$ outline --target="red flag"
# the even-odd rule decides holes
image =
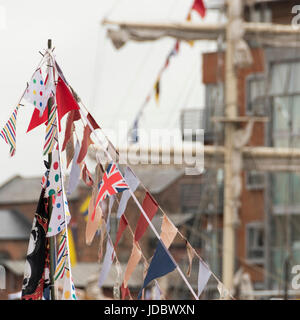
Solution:
[[[116,239],[114,247],[116,248],[118,243],[120,240],[122,235],[128,224],[128,222],[124,214],[123,214],[120,220],[119,227],[117,232]]]
[[[127,286],[125,289],[124,284],[123,282],[122,285],[120,289],[121,289],[121,299],[124,300],[125,300],[127,296],[130,298],[131,298],[131,294],[129,289]]]
[[[202,18],[204,18],[206,14],[206,8],[205,8],[203,0],[195,0],[193,5],[192,8],[193,9],[199,13]]]
[[[64,151],[69,140],[71,136],[72,132],[72,128],[73,122],[78,120],[81,118],[79,110],[72,110],[68,115],[66,125],[64,143],[63,141],[62,151]]]
[[[88,113],[87,118],[89,121],[94,130],[99,129],[100,129],[100,127],[90,113]]]
[[[70,91],[67,86],[64,82],[60,76],[56,87],[56,99],[58,116],[59,128],[59,132],[61,129],[60,120],[62,119],[65,114],[72,110],[79,110],[79,108],[78,104]]]
[[[90,138],[91,130],[89,126],[87,124],[84,129],[83,140],[82,138],[81,148],[77,159],[77,163],[80,164],[84,159],[87,153],[88,148],[91,143],[93,143]]]
[[[39,116],[40,112],[39,110],[35,108],[33,113],[32,116],[30,123],[27,130],[27,133],[38,126],[44,123],[48,120],[48,108],[45,109],[43,114],[42,117]]]
[[[149,219],[151,221],[156,213],[158,208],[158,204],[157,203],[148,192],[147,192],[143,201],[142,207]],[[139,241],[145,232],[148,226],[148,223],[143,214],[142,212],[139,218],[135,232],[135,241]]]

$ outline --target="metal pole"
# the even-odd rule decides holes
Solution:
[[[223,271],[222,279],[225,286],[231,292],[233,288],[234,265],[235,247],[235,239],[233,219],[234,219],[234,212],[232,188],[232,179],[233,175],[232,166],[233,142],[233,135],[235,131],[235,124],[232,122],[225,122],[225,146],[224,169],[224,201],[223,224]],[[227,3],[228,17],[228,21],[226,29],[226,36],[227,40],[226,51],[225,74],[225,97],[225,116],[229,118],[233,118],[237,116],[237,81],[236,72],[234,64],[234,42],[232,38],[233,26],[233,22],[236,17],[234,15],[234,10],[240,0],[229,0]]]
[[[50,237],[49,241],[50,247],[50,280],[51,296],[51,300],[55,300],[55,288],[54,284],[55,264],[55,254],[56,250],[55,246],[56,244],[55,239],[55,235],[54,237]],[[49,215],[49,222],[51,217],[52,211],[52,199],[50,196],[49,199],[48,209]],[[54,102],[52,98],[51,97],[48,101],[48,119],[51,111],[51,108]],[[49,167],[51,167],[52,157],[52,153],[48,153],[48,159]],[[52,40],[48,38],[48,49],[49,51],[52,47]]]

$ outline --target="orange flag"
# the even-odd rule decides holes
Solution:
[[[134,270],[138,264],[141,258],[142,254],[140,249],[137,243],[134,240],[133,245],[133,247],[126,269],[124,277],[124,287],[127,288],[127,285],[131,275]]]
[[[86,243],[87,245],[91,245],[92,242],[96,232],[99,226],[102,216],[102,211],[100,207],[101,206],[97,206],[95,213],[95,217],[93,221],[91,218],[91,217],[93,213],[95,202],[95,195],[93,194],[90,201],[88,211],[88,218],[86,228]]]
[[[176,235],[178,230],[174,225],[168,218],[166,215],[164,215],[162,224],[161,228],[161,232],[160,237],[162,241],[168,250]]]

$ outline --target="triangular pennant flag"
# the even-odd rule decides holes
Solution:
[[[91,139],[90,140],[90,135],[92,131],[88,125],[86,125],[84,129],[84,132],[81,144],[81,147],[78,158],[77,157],[77,162],[78,164],[82,162],[84,159],[87,153],[89,145],[93,143]]]
[[[170,256],[168,252],[161,241],[159,241],[155,252],[150,264],[146,277],[145,277],[143,285],[139,293],[138,298],[139,299],[141,298],[142,292],[145,287],[153,280],[157,278],[161,277],[171,272],[176,269],[176,265],[174,261]]]
[[[129,188],[118,168],[116,164],[112,162],[108,165],[108,166],[106,171],[104,173],[99,188],[99,192],[96,201],[95,207],[97,207],[100,201],[102,201],[107,197],[124,191]],[[94,219],[94,215],[93,213],[92,220]]]
[[[138,243],[133,242],[133,248],[125,271],[124,280],[124,285],[125,289],[128,285],[128,282],[131,276],[131,275],[138,264],[142,256],[142,253],[139,247]]]
[[[71,217],[68,205],[68,203],[64,190],[64,188],[62,188],[62,192],[61,190],[57,195],[53,204],[51,216],[48,231],[47,233],[47,237],[51,237],[54,236],[62,231],[66,226],[65,219],[65,215],[67,220],[67,224],[69,224]]]
[[[165,214],[163,217],[163,220],[161,228],[161,232],[160,236],[161,240],[164,244],[167,249],[169,248],[175,237],[178,231],[178,230],[174,225],[168,218]]]
[[[67,192],[68,195],[72,194],[75,190],[80,180],[80,176],[81,170],[80,165],[77,164],[77,158],[79,153],[80,147],[79,141],[77,140],[75,149],[74,156],[73,160],[70,174],[69,179],[68,187]]]
[[[120,220],[118,229],[116,237],[116,239],[114,247],[116,248],[118,244],[118,243],[120,240],[123,233],[128,225],[128,222],[125,216],[126,215],[122,215],[121,219]]]
[[[9,119],[4,127],[0,132],[0,135],[4,140],[10,147],[10,155],[11,157],[15,155],[16,147],[16,124],[18,108],[20,108],[17,106]]]
[[[40,118],[40,113],[38,109],[34,109],[27,131],[27,133],[35,128],[40,125],[44,123],[48,120],[48,109],[47,107],[44,111],[42,116]]]
[[[80,109],[75,99],[65,83],[59,75],[58,80],[58,82],[56,88],[56,100],[58,116],[59,130],[60,131],[61,131],[61,127],[60,122],[64,115],[70,111],[73,110],[78,110]]]
[[[122,283],[121,290],[121,299],[124,300],[125,300],[127,296],[132,300],[131,294],[129,289],[128,287],[124,287],[124,283]]]
[[[57,131],[56,111],[56,107],[54,104],[51,108],[51,110],[48,118],[48,122],[46,128],[46,132],[44,148],[43,153],[44,156],[52,152],[55,145],[58,140]]]
[[[200,296],[208,281],[211,275],[211,272],[207,266],[199,259],[199,265],[198,282],[198,297]]]
[[[128,185],[132,192],[135,192],[140,182],[139,180],[132,171],[129,167],[125,167],[124,172],[124,179]],[[121,216],[125,211],[127,204],[128,201],[131,195],[131,194],[129,190],[125,190],[122,195],[117,212],[117,218],[120,218]]]
[[[100,274],[98,284],[99,288],[101,288],[103,286],[104,282],[106,279],[110,270],[112,264],[115,257],[115,253],[114,248],[108,238],[106,249],[106,251]]]
[[[47,200],[44,197],[45,189],[42,189],[35,216],[33,221],[26,260],[22,290],[22,299],[27,300],[42,300],[44,291],[49,284],[49,245],[48,238],[46,238],[46,234],[48,227],[48,215],[46,207]]]
[[[75,109],[77,110],[71,110],[68,114],[66,123],[65,136],[62,148],[62,151],[64,151],[69,140],[70,139],[73,132],[73,130],[74,122],[79,120],[81,117],[79,110]]]
[[[203,0],[194,0],[194,2],[192,8],[194,10],[198,12],[202,18],[204,18],[206,14],[206,8],[204,4]]]
[[[55,87],[52,76],[48,78],[49,82],[52,81],[51,85],[50,82],[46,88],[42,75],[40,67],[34,74],[30,82],[27,87],[24,97],[28,102],[32,103],[39,112],[39,115],[41,118],[47,106],[48,100],[49,99],[52,92]]]
[[[151,221],[156,213],[158,208],[158,204],[157,203],[150,194],[150,193],[147,192],[143,201],[142,207],[149,219]],[[148,225],[148,223],[143,214],[144,213],[140,213],[140,215],[135,232],[135,241],[139,241],[147,229]]]
[[[91,218],[94,211],[95,200],[95,196],[93,192],[93,194],[90,201],[88,209],[88,216],[86,228],[86,244],[89,245],[91,244],[98,228],[102,217],[102,211],[100,207],[101,206],[97,206],[95,213],[95,217],[93,221]]]

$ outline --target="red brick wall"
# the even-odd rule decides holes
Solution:
[[[242,175],[243,181],[243,188],[241,198],[241,206],[239,214],[240,214],[241,224],[237,229],[236,236],[237,251],[236,253],[238,258],[240,258],[239,263],[241,265],[249,272],[252,280],[255,281],[263,281],[263,274],[255,268],[251,267],[242,262],[246,257],[246,224],[252,221],[263,221],[264,217],[264,191],[247,191],[245,183],[245,171]],[[240,116],[246,116],[246,82],[247,76],[256,73],[260,73],[264,72],[264,51],[258,48],[256,49],[251,49],[251,52],[254,62],[252,66],[248,68],[240,69],[237,71],[238,79],[238,108]],[[209,53],[203,55],[203,80],[204,84],[212,84],[217,82],[219,72],[219,78],[224,80],[224,73],[225,61],[223,53],[219,54],[219,58],[222,62],[222,66],[220,71],[218,71],[218,53]],[[252,136],[248,145],[253,146],[257,146],[264,145],[264,125],[261,123],[255,123]]]

